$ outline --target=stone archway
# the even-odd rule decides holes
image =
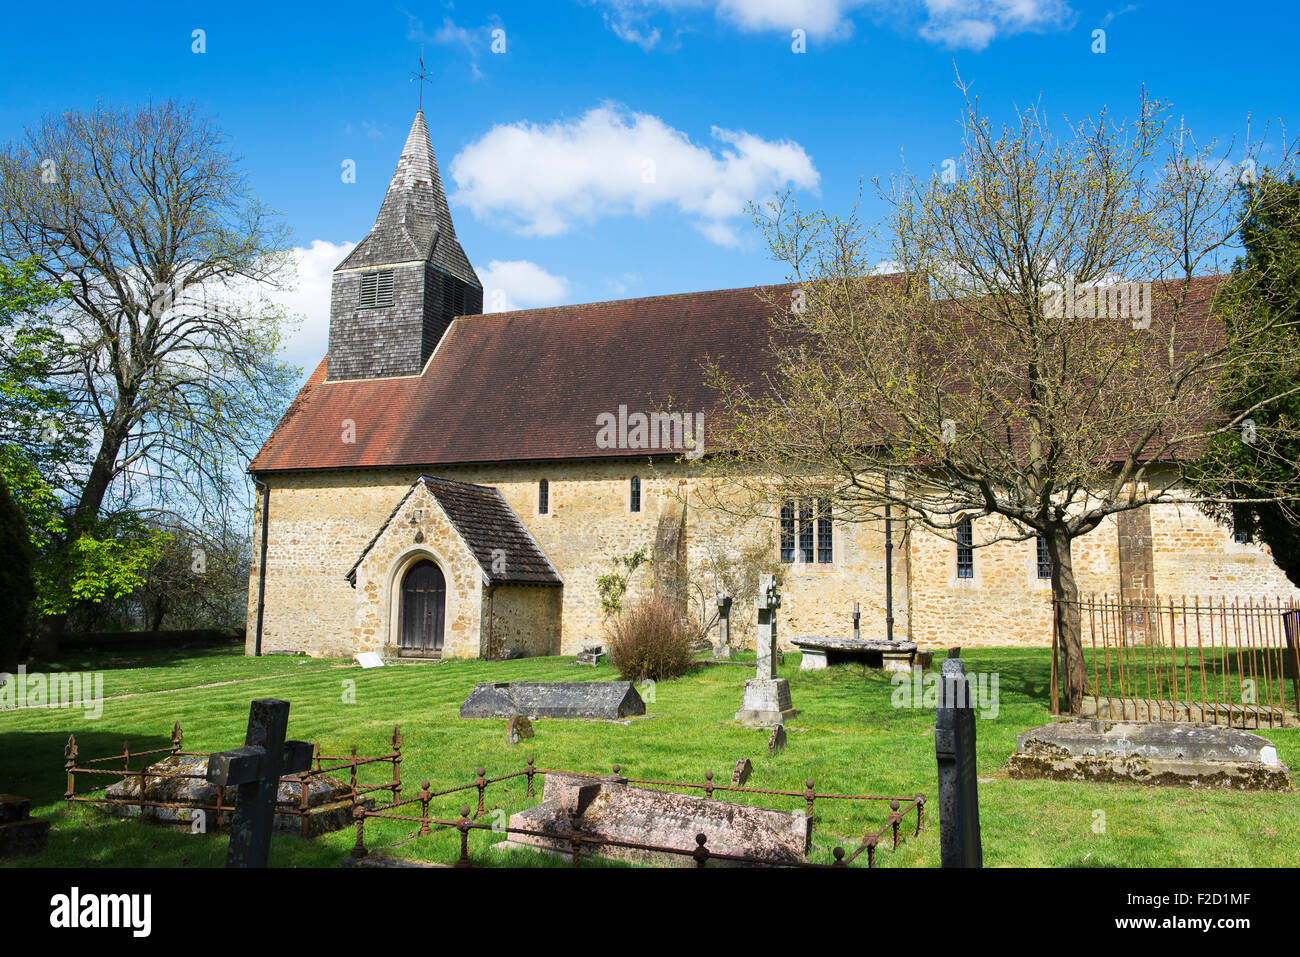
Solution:
[[[401,580],[398,613],[397,646],[399,655],[415,657],[440,657],[443,649],[447,598],[446,578],[438,564],[428,558],[421,558],[407,568]]]

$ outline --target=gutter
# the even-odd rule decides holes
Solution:
[[[252,479],[254,483],[263,493],[259,570],[257,610],[255,637],[255,656],[262,656],[262,649],[263,626],[265,603],[266,568],[268,544],[269,507],[270,487],[253,475]]]

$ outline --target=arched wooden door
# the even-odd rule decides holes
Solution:
[[[402,610],[400,640],[400,653],[415,656],[429,656],[440,655],[442,648],[446,590],[444,575],[435,562],[424,560],[411,567],[404,578],[402,588]]]

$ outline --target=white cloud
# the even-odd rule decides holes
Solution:
[[[295,247],[292,251],[297,271],[296,284],[291,288],[281,288],[270,291],[267,297],[301,318],[299,325],[286,329],[284,360],[302,367],[308,376],[328,350],[330,301],[333,270],[356,245],[351,242],[337,244],[324,240],[313,240],[309,247]]]
[[[902,4],[880,0],[594,0],[608,8],[605,17],[615,34],[648,50],[657,44],[660,28],[651,25],[656,16],[673,18],[689,12],[711,12],[719,21],[745,32],[779,32],[787,35],[794,29],[803,29],[812,39],[841,40],[854,34],[856,14],[914,23],[921,38],[947,46],[982,50],[997,37],[1070,26],[1074,15],[1066,0],[910,0]]]
[[[533,262],[525,260],[507,261],[491,260],[486,268],[475,267],[484,290],[484,312],[498,312],[564,303],[568,295],[569,285],[567,278],[550,273]]]
[[[454,199],[468,206],[480,218],[497,217],[511,223],[522,235],[559,236],[578,223],[616,215],[643,215],[668,205],[693,219],[698,229],[712,241],[730,245],[738,242],[731,223],[744,212],[745,204],[788,186],[815,191],[820,177],[806,151],[795,142],[766,140],[747,132],[713,128],[711,135],[725,146],[718,152],[698,144],[657,117],[633,112],[615,104],[604,104],[576,119],[543,125],[524,122],[493,127],[454,158],[449,168],[458,189]]]

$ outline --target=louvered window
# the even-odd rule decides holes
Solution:
[[[359,304],[360,308],[371,308],[391,306],[394,300],[394,273],[392,269],[366,273],[361,276]]]

